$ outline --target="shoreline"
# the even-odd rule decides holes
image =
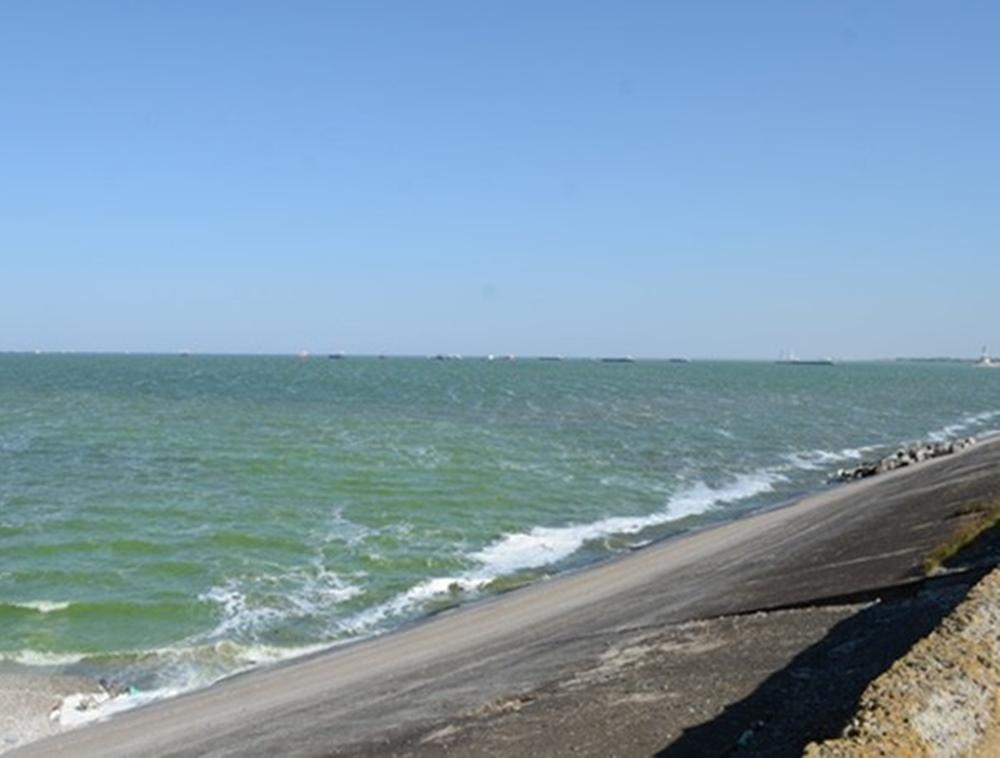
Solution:
[[[389,633],[238,674],[209,687],[117,714],[111,718],[13,751],[14,756],[56,752],[130,754],[167,747],[199,753],[213,744],[224,752],[258,750],[261,722],[271,724],[267,732],[283,735],[283,752],[310,754],[318,734],[344,724],[359,707],[370,716],[365,725],[339,729],[338,745],[357,745],[406,724],[418,724],[450,714],[476,700],[487,704],[498,694],[540,683],[576,666],[593,645],[571,643],[558,652],[551,649],[553,641],[565,637],[564,629],[575,629],[574,636],[614,636],[616,629],[651,623],[671,623],[739,610],[739,606],[767,607],[750,575],[732,570],[769,547],[784,546],[796,553],[823,541],[817,533],[837,511],[854,511],[872,490],[887,490],[905,498],[908,488],[900,484],[918,479],[948,481],[944,469],[961,470],[971,457],[998,457],[997,439],[985,440],[968,450],[884,475],[839,486],[718,525],[653,543],[633,552],[532,585],[434,614]],[[458,663],[462,665],[448,674],[449,686],[431,702],[417,704],[373,705],[386,680],[409,682],[412,687],[429,688]],[[526,646],[550,650],[528,671],[522,663],[498,664]],[[775,599],[787,604],[815,599],[815,582],[797,590],[791,581]],[[665,593],[668,608],[651,608],[651,590],[669,576],[674,589]],[[311,724],[280,713],[298,710],[327,712]],[[886,582],[873,579],[905,579],[896,568],[892,577],[871,577],[853,590],[874,590]],[[770,550],[772,568],[788,562]],[[207,725],[225,725],[223,738]],[[484,672],[478,661],[488,649]]]
[[[112,671],[106,677],[77,671],[71,663],[66,671],[65,664],[51,663],[39,668],[31,664],[14,661],[0,663],[0,694],[10,691],[15,700],[18,695],[15,686],[23,686],[28,700],[36,704],[34,711],[18,708],[19,720],[9,719],[2,724],[0,755],[31,746],[39,740],[98,724],[126,713],[145,709],[167,701],[194,694],[264,671],[299,664],[418,627],[438,617],[498,601],[511,593],[524,590],[532,586],[587,572],[621,560],[627,560],[636,553],[667,544],[766,512],[792,506],[804,499],[840,488],[844,483],[829,479],[817,489],[805,491],[713,523],[696,525],[680,532],[658,537],[628,550],[584,565],[573,567],[531,582],[430,610],[391,629],[325,644],[303,646],[303,651],[254,664],[232,671],[209,683],[187,689],[142,691],[132,703],[119,698],[125,688],[109,683],[107,679],[116,680]]]
[[[0,662],[0,692],[15,692],[12,682],[31,682],[27,692],[32,700],[42,703],[45,693],[60,693],[62,702],[52,702],[27,715],[30,723],[1,723],[0,735],[17,735],[16,739],[0,740],[0,756],[16,748],[26,747],[40,739],[108,720],[121,714],[150,707],[162,702],[203,691],[263,670],[276,669],[314,659],[389,635],[397,634],[431,621],[439,616],[494,602],[509,594],[534,585],[589,571],[607,564],[626,559],[638,552],[679,540],[769,511],[792,506],[804,499],[842,487],[845,483],[829,478],[818,487],[790,495],[786,494],[777,500],[714,522],[688,527],[681,531],[660,536],[616,554],[501,590],[434,608],[385,631],[368,633],[352,638],[303,646],[301,650],[246,665],[205,684],[181,689],[141,690],[132,702],[121,699],[123,691],[131,689],[127,684],[120,685],[114,671],[101,674],[79,671],[75,662],[35,664],[14,660]],[[68,683],[75,683],[76,689],[67,689]]]

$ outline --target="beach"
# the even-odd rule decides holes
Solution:
[[[922,563],[953,527],[961,506],[1000,494],[1000,444],[990,440],[963,452],[807,497],[798,502],[635,551],[630,555],[435,616],[383,637],[227,679],[210,688],[117,715],[109,720],[32,744],[12,755],[209,755],[458,754],[557,754],[628,755],[733,748],[742,738],[770,743],[777,754],[789,754],[813,740],[834,737],[850,716],[861,690],[957,604],[982,568],[926,578]],[[815,665],[796,675],[795,664],[828,650],[832,642],[838,653],[833,677]],[[810,708],[781,687],[783,673],[826,707]],[[794,731],[775,713],[805,711]],[[885,632],[872,636],[872,624]]]

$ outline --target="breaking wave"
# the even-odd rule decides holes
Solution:
[[[391,617],[404,614],[435,598],[482,590],[501,577],[557,564],[570,557],[588,543],[616,535],[634,535],[646,529],[700,514],[724,504],[738,502],[772,491],[777,483],[788,480],[785,475],[774,469],[767,469],[738,476],[727,485],[715,487],[700,482],[671,497],[662,510],[647,515],[610,517],[589,523],[556,527],[535,527],[527,531],[507,534],[467,557],[478,566],[457,576],[437,577],[423,581],[386,602],[364,611],[341,623],[343,631],[357,634],[377,626]]]
[[[66,610],[70,607],[71,603],[63,601],[53,601],[39,600],[37,601],[26,601],[20,602],[0,603],[0,607],[5,605],[11,608],[19,609],[27,611],[33,611],[37,613],[46,614]]]
[[[964,416],[959,421],[928,433],[926,438],[933,442],[942,442],[970,432],[981,432],[987,423],[1000,417],[1000,410],[992,410]]]

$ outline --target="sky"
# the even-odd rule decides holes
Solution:
[[[136,2],[5,0],[0,5],[0,350],[46,350],[530,354],[775,358],[780,351],[846,358],[977,354],[984,343],[1000,351],[1000,4],[989,2],[631,2],[627,1],[393,2]]]

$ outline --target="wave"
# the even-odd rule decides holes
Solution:
[[[115,669],[120,671],[140,666],[155,668],[157,663],[176,665],[182,663],[212,663],[218,670],[237,671],[243,667],[282,661],[326,649],[349,640],[290,646],[269,645],[256,643],[241,643],[230,640],[221,640],[216,642],[190,645],[178,644],[156,648],[99,652],[68,651],[58,652],[30,649],[0,651],[0,662],[43,668]]]
[[[33,601],[0,603],[0,619],[7,617],[15,618],[39,614],[47,616],[53,615],[73,621],[89,619],[101,619],[105,624],[126,623],[133,619],[141,618],[146,620],[175,618],[190,612],[193,604],[190,600],[161,600],[153,602],[145,602],[122,600],[70,601]]]
[[[312,570],[302,570],[276,575],[265,575],[242,580],[232,579],[198,595],[199,600],[216,604],[221,616],[213,629],[197,636],[196,640],[217,640],[234,636],[251,639],[270,626],[286,622],[291,618],[325,614],[334,606],[355,597],[364,591],[361,587],[347,582],[337,574],[320,566],[314,566]]]
[[[105,691],[73,693],[62,698],[61,702],[51,713],[49,718],[64,728],[73,728],[107,718],[116,713],[165,697],[169,697],[181,693],[168,690],[147,693],[155,697],[142,698],[127,695],[115,698]]]
[[[872,444],[833,451],[820,449],[787,453],[783,457],[792,467],[803,470],[818,470],[830,467],[833,464],[850,460],[860,460],[870,453],[912,443],[915,440],[901,440],[896,443]],[[957,421],[926,433],[919,441],[944,442],[971,432],[988,435],[996,430],[985,428],[987,423],[1000,417],[1000,411],[985,411],[963,416]]]
[[[591,523],[558,527],[537,527],[505,535],[486,547],[468,556],[479,567],[455,576],[437,577],[423,581],[386,602],[362,611],[339,625],[344,632],[356,633],[376,627],[388,619],[408,612],[434,599],[481,591],[501,577],[554,565],[568,558],[590,542],[615,535],[636,534],[646,529],[700,514],[720,505],[737,502],[774,490],[774,485],[788,480],[791,470],[815,471],[833,468],[834,464],[863,459],[867,454],[889,446],[885,444],[869,444],[835,450],[817,449],[787,453],[782,456],[783,463],[739,476],[727,485],[715,488],[700,482],[670,498],[663,510],[644,516],[609,517]],[[965,431],[973,430],[1000,416],[1000,411],[987,411],[962,417],[959,421],[927,435],[933,441],[951,438]]]
[[[55,653],[33,650],[0,653],[0,662],[11,662],[26,666],[56,668],[67,674],[76,669],[96,677],[96,672],[106,671],[113,684],[106,679],[94,680],[95,690],[68,694],[50,714],[50,718],[66,729],[105,719],[114,714],[156,701],[208,686],[220,680],[265,664],[275,663],[328,649],[333,646],[329,643],[292,647],[245,645],[224,641],[215,644],[186,647],[172,646],[154,649],[95,654],[79,653]],[[130,685],[128,671],[143,667],[158,666],[163,672],[155,684],[141,689]]]
[[[389,618],[406,613],[433,599],[481,591],[501,577],[553,565],[568,558],[590,542],[617,535],[637,534],[646,529],[701,514],[721,505],[741,501],[773,490],[776,483],[788,480],[785,475],[774,469],[764,469],[738,476],[727,485],[715,487],[700,482],[671,497],[662,510],[647,515],[604,518],[590,523],[553,527],[535,527],[527,531],[506,534],[477,552],[471,553],[467,558],[478,564],[476,568],[456,576],[432,578],[419,583],[386,602],[363,611],[339,624],[343,631],[356,634],[377,626]]]
[[[18,602],[0,603],[0,607],[6,606],[12,608],[25,610],[45,614],[57,612],[65,610],[69,608],[72,603],[65,601],[53,601],[39,600],[37,601],[28,601]]]
[[[336,606],[362,594],[366,589],[322,567],[322,562],[282,574],[232,577],[197,595],[197,600],[217,606],[214,627],[171,646],[154,650],[99,654],[26,650],[0,652],[0,659],[31,666],[145,672],[149,683],[146,689],[114,697],[80,711],[69,699],[57,718],[66,726],[76,719],[91,720],[158,699],[212,684],[219,679],[254,667],[312,653],[390,628],[402,617],[411,617],[445,604],[456,604],[473,594],[497,589],[496,581],[507,577],[534,581],[551,567],[557,568],[589,544],[618,535],[637,535],[651,528],[678,521],[775,491],[782,482],[794,481],[795,471],[821,470],[846,460],[856,460],[885,445],[870,445],[833,450],[817,449],[786,453],[767,467],[741,474],[718,486],[699,481],[668,497],[658,511],[642,515],[612,516],[585,523],[535,527],[498,535],[491,543],[460,556],[469,568],[454,575],[427,578],[380,603],[338,619]],[[261,635],[297,619],[316,616],[327,626],[322,642],[292,646],[260,644]],[[330,516],[330,539],[355,546],[377,530],[350,523],[338,509]],[[946,439],[979,428],[1000,416],[1000,410],[971,414],[927,435],[930,440]],[[69,601],[32,600],[0,605],[19,613],[52,614],[78,608]]]
[[[927,439],[933,442],[943,442],[971,431],[979,431],[987,422],[1000,417],[1000,410],[992,410],[964,416],[959,421],[927,433]]]
[[[0,651],[0,663],[15,663],[26,666],[43,667],[59,667],[78,663],[87,658],[87,654],[74,652],[62,653],[29,649]]]
[[[8,662],[92,679],[93,689],[66,695],[47,717],[63,728],[72,728],[107,718],[117,713],[209,686],[221,680],[257,667],[307,655],[334,647],[337,643],[329,643],[284,647],[254,644],[242,645],[228,640],[212,644],[189,646],[170,646],[154,649],[99,653],[68,652],[58,653],[28,649],[0,653],[0,663]]]
[[[247,599],[247,595],[236,586],[235,581],[225,585],[213,587],[197,596],[199,600],[216,604],[220,607],[221,618],[214,629],[205,634],[205,638],[215,638],[258,628],[270,622],[284,617],[284,613],[276,608],[266,606],[252,607]]]
[[[669,499],[665,508],[658,512],[642,516],[611,517],[587,524],[558,527],[536,527],[526,532],[509,534],[470,556],[482,566],[471,579],[479,583],[493,581],[497,576],[553,564],[569,557],[588,542],[614,535],[635,534],[648,528],[702,513],[718,505],[743,500],[772,490],[777,482],[785,480],[784,476],[771,470],[764,470],[742,475],[723,487],[714,488],[700,482]]]
[[[832,451],[820,449],[787,453],[782,458],[794,468],[807,471],[820,470],[828,468],[833,464],[851,460],[860,460],[865,454],[878,449],[880,445],[868,445],[857,447],[846,448],[836,451]]]

